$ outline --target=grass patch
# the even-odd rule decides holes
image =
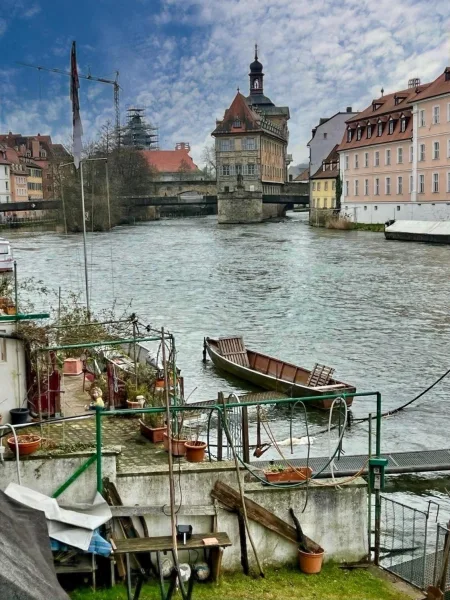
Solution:
[[[384,224],[374,224],[356,223],[352,221],[345,217],[331,217],[325,222],[325,227],[329,229],[342,230],[359,230],[363,231],[384,232]]]
[[[224,575],[219,585],[207,584],[194,584],[193,600],[210,600],[214,598],[222,600],[295,600],[299,599],[330,600],[410,600],[410,597],[396,591],[390,583],[381,579],[362,569],[350,571],[340,569],[336,564],[327,563],[319,575],[306,576],[295,569],[269,569],[264,579],[247,577],[240,573]],[[99,590],[95,593],[88,589],[80,589],[71,594],[72,600],[126,600],[126,587],[122,584],[113,589]],[[141,600],[158,600],[160,596],[157,583],[153,582],[144,586],[140,596]]]

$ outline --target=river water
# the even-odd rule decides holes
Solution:
[[[286,220],[258,225],[218,226],[215,217],[165,220],[116,229],[111,233],[87,234],[93,310],[111,306],[114,300],[123,308],[130,302],[145,322],[166,327],[175,334],[187,395],[197,387],[190,400],[215,399],[219,390],[247,391],[246,385],[223,378],[210,364],[202,364],[202,341],[204,336],[243,334],[247,346],[312,369],[315,362],[336,367],[336,378],[356,385],[358,391],[381,391],[384,410],[398,406],[418,394],[449,368],[450,319],[448,312],[450,293],[450,247],[386,241],[380,233],[309,228],[303,214],[292,213]],[[42,278],[48,286],[68,291],[84,289],[81,236],[50,233],[26,233],[20,231],[9,233],[21,278],[32,276]],[[448,447],[450,376],[408,409],[382,422],[382,451],[402,451]],[[343,445],[347,453],[367,452],[367,423],[353,428]],[[356,419],[376,410],[374,399],[356,399],[352,409]],[[272,427],[278,440],[288,437],[288,420],[275,415]],[[317,457],[327,452],[327,436],[320,436],[311,450]],[[304,434],[304,422],[299,412],[294,429],[296,438]],[[326,424],[326,416],[312,415],[312,424]],[[431,482],[420,493],[428,495]]]

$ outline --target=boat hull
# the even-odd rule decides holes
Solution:
[[[293,398],[313,397],[317,395],[317,401],[311,402],[311,405],[317,408],[326,410],[330,409],[334,399],[322,399],[321,396],[339,393],[355,393],[356,389],[348,386],[344,388],[331,390],[321,390],[308,386],[290,382],[262,373],[258,371],[235,363],[222,356],[206,341],[206,348],[209,356],[215,367],[232,375],[238,378],[249,382],[258,387],[268,390],[272,390],[288,395]],[[349,396],[345,398],[347,406],[351,407],[353,400],[353,396]]]

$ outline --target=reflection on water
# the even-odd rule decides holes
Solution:
[[[198,387],[191,400],[213,399],[219,390],[240,389],[216,372],[210,363],[201,364],[203,336],[242,334],[248,346],[310,368],[317,362],[333,366],[339,379],[356,384],[358,390],[381,390],[384,409],[397,406],[419,393],[448,368],[449,327],[448,306],[450,294],[449,247],[385,241],[383,234],[308,228],[302,214],[282,222],[232,227],[218,227],[214,218],[165,220],[132,227],[121,227],[110,233],[87,234],[93,307],[109,307],[116,298],[122,307],[132,300],[134,309],[149,323],[166,326],[176,334],[180,365],[184,372],[187,393]],[[81,236],[15,232],[10,234],[21,277],[37,275],[50,286],[84,290]],[[409,409],[383,422],[383,450],[445,448],[447,441],[450,377]],[[367,424],[352,429],[345,446],[347,453],[367,451]],[[356,399],[354,406],[355,418],[375,411],[374,399]],[[287,438],[289,425],[285,418],[272,425],[279,439]],[[323,438],[316,441],[315,454],[327,452],[327,441]],[[305,428],[299,417],[297,438]]]

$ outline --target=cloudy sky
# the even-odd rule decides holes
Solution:
[[[122,114],[130,104],[144,106],[151,121],[160,127],[160,147],[172,148],[177,141],[190,141],[194,159],[201,164],[202,149],[210,140],[210,133],[233,99],[237,87],[248,92],[248,67],[253,58],[254,42],[258,43],[265,74],[265,92],[276,104],[290,106],[290,149],[296,162],[303,162],[308,156],[306,145],[312,128],[320,117],[330,116],[348,106],[362,110],[382,88],[389,92],[406,87],[408,78],[419,76],[423,82],[433,79],[450,63],[450,0],[69,0],[0,0],[0,132],[49,133],[58,141],[68,142],[71,120],[67,77],[30,69],[15,64],[21,62],[68,70],[71,40],[77,40],[79,73],[113,78],[116,70],[120,72]],[[113,91],[111,86],[81,80],[81,108],[86,141],[95,138],[104,122],[113,118]]]

